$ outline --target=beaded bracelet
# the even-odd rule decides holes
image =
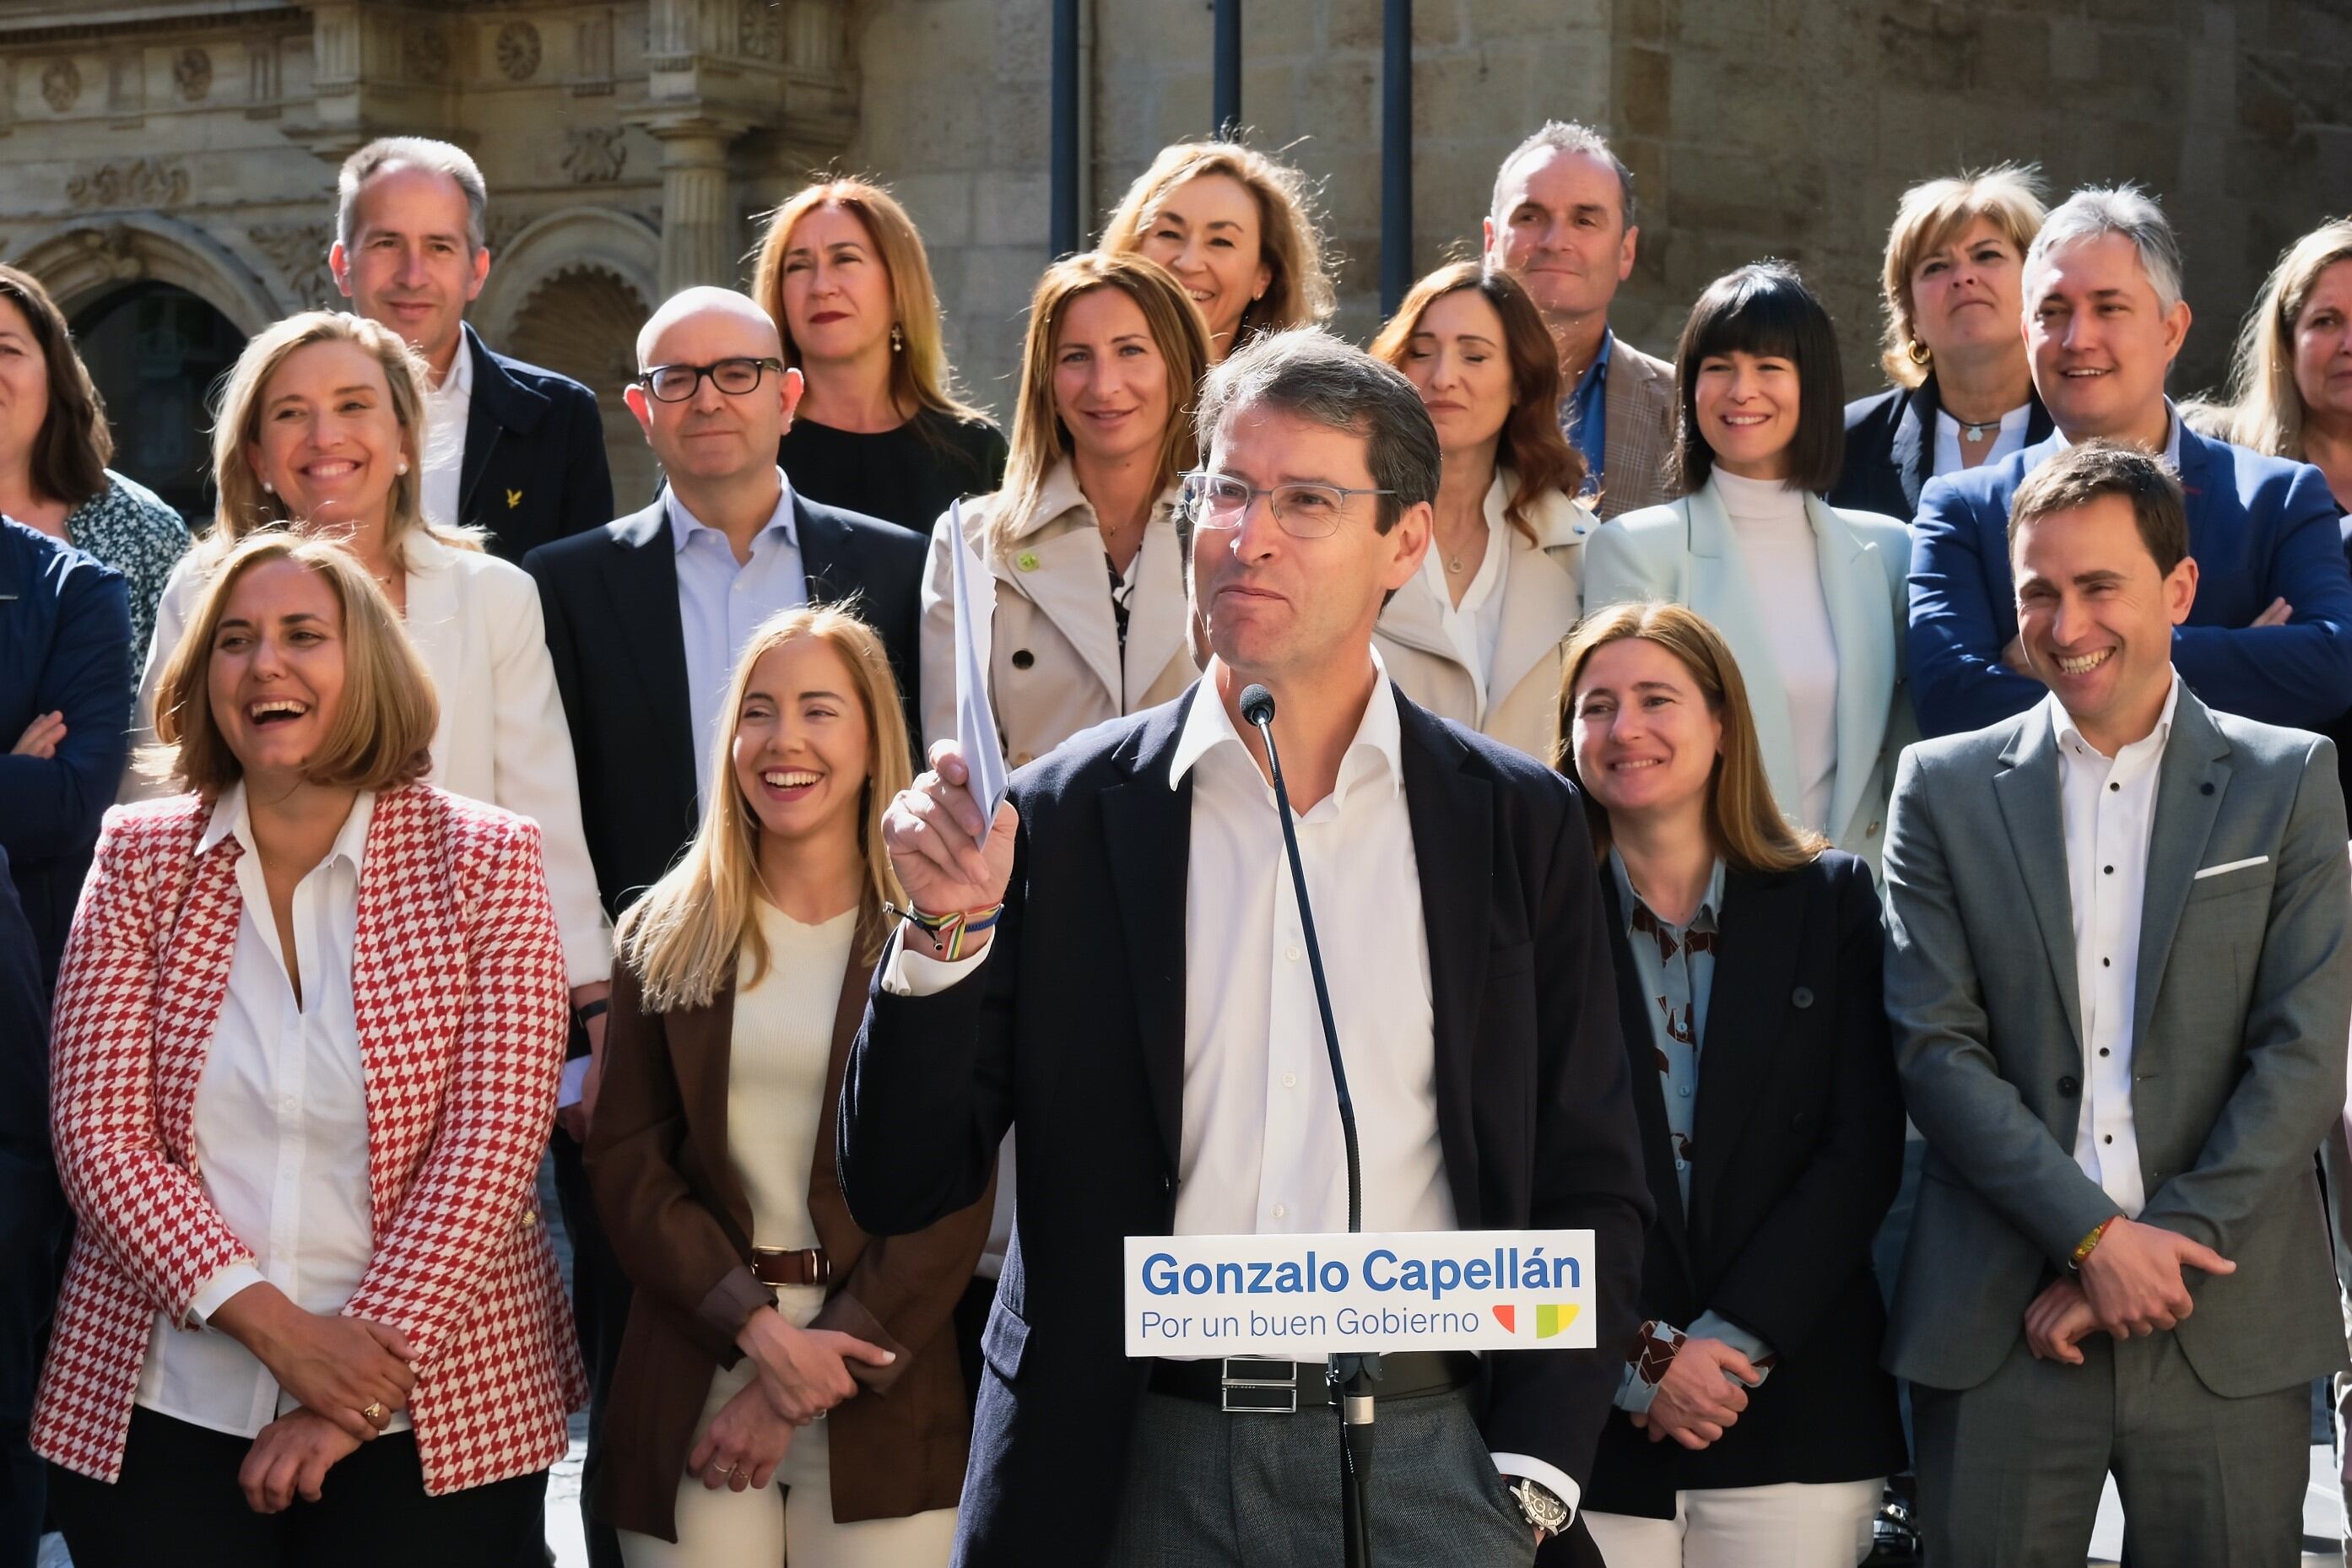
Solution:
[[[982,909],[930,916],[910,906],[903,909],[886,903],[885,910],[925,931],[938,946],[944,961],[953,963],[961,957],[964,939],[969,934],[988,931],[998,923],[1003,906],[1002,902]]]
[[[2085,1236],[2074,1251],[2069,1267],[2077,1272],[2098,1245],[2105,1232],[2119,1215],[2111,1215]]]

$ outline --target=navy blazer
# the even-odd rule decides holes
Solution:
[[[2195,604],[2173,638],[2172,662],[2189,687],[2208,706],[2262,722],[2319,731],[2352,706],[2352,585],[2334,500],[2319,469],[2210,438],[2185,426],[2180,431],[2180,479],[2186,492],[2190,552],[2200,567]],[[2058,449],[2054,437],[1995,464],[1933,479],[1925,489],[1914,529],[1908,643],[1911,688],[1922,733],[1928,737],[1984,728],[2033,706],[2048,689],[2000,665],[2000,652],[2018,630],[2006,531],[2011,500],[2024,477]],[[2280,596],[2294,608],[2291,625],[2256,629],[2250,623]]]
[[[488,531],[490,552],[517,564],[538,545],[602,527],[615,515],[602,419],[594,395],[576,380],[489,351],[470,323],[460,323],[471,350],[473,376],[459,480],[458,521]]]
[[[1622,1412],[1611,1415],[1586,1505],[1608,1513],[1671,1518],[1677,1490],[1873,1479],[1905,1468],[1905,1447],[1893,1379],[1878,1365],[1886,1320],[1871,1258],[1872,1241],[1898,1189],[1903,1158],[1904,1112],[1883,1002],[1880,906],[1867,866],[1833,850],[1782,873],[1727,872],[1691,1142],[1692,1184],[1687,1213],[1680,1195],[1654,1036],[1654,1001],[1642,993],[1613,875],[1601,876],[1617,977],[1622,1024],[1652,1192],[1659,1213],[1646,1241],[1641,1314],[1685,1329],[1710,1309],[1763,1338],[1780,1360],[1723,1440],[1695,1453],[1637,1430]]]
[[[664,873],[694,835],[700,815],[674,544],[663,500],[642,510],[532,552],[523,563],[539,586],[548,644],[575,752],[584,830],[604,906],[613,918]],[[917,734],[919,586],[929,548],[925,538],[876,519],[814,502],[793,491],[795,528],[812,603],[835,604],[856,598],[856,612],[878,632],[899,683],[909,735]]]
[[[860,1226],[876,1234],[910,1233],[971,1203],[985,1190],[1007,1129],[1017,1128],[1016,1228],[983,1342],[984,1364],[956,1561],[970,1567],[1099,1563],[1115,1530],[1132,1420],[1150,1364],[1126,1359],[1119,1328],[1123,1237],[1171,1232],[1182,1120],[1186,932],[1192,776],[1171,788],[1170,764],[1198,683],[1176,701],[1097,727],[1013,774],[1020,825],[1005,907],[983,964],[950,990],[917,999],[874,989],[844,1085],[838,1144],[843,1190]],[[1591,1227],[1595,1233],[1596,1350],[1495,1352],[1484,1358],[1481,1427],[1491,1449],[1541,1458],[1583,1485],[1633,1330],[1643,1231],[1652,1212],[1618,1027],[1617,999],[1581,797],[1569,782],[1517,752],[1432,715],[1399,694],[1402,763],[1429,952],[1434,1030],[1436,1112],[1445,1173],[1462,1228]],[[1359,942],[1393,913],[1324,910],[1326,942]]]
[[[36,716],[61,710],[68,732],[51,759],[0,753],[0,847],[9,855],[15,883],[37,946],[44,982],[52,984],[104,813],[114,799],[125,766],[135,669],[127,586],[122,575],[96,558],[12,520],[0,519],[0,748],[11,747]]]
[[[1933,473],[1936,424],[1941,404],[1936,377],[1931,373],[1918,388],[1895,387],[1850,403],[1845,409],[1845,440],[1842,473],[1827,498],[1833,507],[1874,511],[1906,520],[1916,515],[1923,489]],[[2037,393],[2031,394],[2023,446],[2033,447],[2051,436],[2053,425]]]

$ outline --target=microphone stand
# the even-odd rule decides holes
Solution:
[[[1357,1127],[1289,802],[1272,729],[1276,702],[1265,686],[1253,683],[1241,693],[1241,713],[1259,730],[1265,742],[1344,1135],[1348,1185],[1348,1227],[1350,1235],[1361,1232],[1361,1183]],[[1371,1560],[1367,1484],[1373,1441],[1376,1404],[1373,1384],[1379,1373],[1377,1353],[1334,1353],[1329,1359],[1328,1379],[1339,1394],[1342,1425],[1341,1480],[1344,1560],[1349,1568],[1370,1568]]]

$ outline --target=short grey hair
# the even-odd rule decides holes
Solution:
[[[2037,268],[2060,247],[2108,235],[2120,235],[2132,243],[2163,311],[2169,312],[2182,298],[2182,258],[2176,234],[2158,205],[2134,184],[2081,188],[2048,215],[2026,255],[2022,270],[2029,284]]]
[[[470,253],[478,254],[486,247],[487,187],[478,164],[466,151],[449,142],[417,136],[396,136],[376,139],[347,157],[338,174],[336,241],[348,248],[352,241],[354,208],[362,186],[393,163],[415,167],[450,178],[465,195],[467,205],[467,237]]]
[[[1399,370],[1316,326],[1262,335],[1230,355],[1205,378],[1195,412],[1197,443],[1204,461],[1227,421],[1244,407],[1268,408],[1361,437],[1368,442],[1367,461],[1376,488],[1391,493],[1381,497],[1379,530],[1386,533],[1405,510],[1436,497],[1442,468],[1442,453],[1433,424],[1416,389]]]
[[[1508,216],[1502,210],[1507,175],[1519,161],[1541,150],[1591,156],[1606,163],[1615,173],[1620,187],[1622,225],[1629,228],[1636,225],[1636,200],[1632,172],[1614,153],[1605,137],[1594,129],[1576,121],[1549,121],[1520,142],[1498,167],[1488,216],[1499,224]]]

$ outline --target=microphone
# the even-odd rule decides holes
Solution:
[[[1274,696],[1264,684],[1251,683],[1240,694],[1240,710],[1244,720],[1257,729],[1264,739],[1343,1131],[1348,1183],[1349,1232],[1361,1232],[1361,1184],[1357,1126],[1289,801],[1272,728],[1276,707]],[[1341,1392],[1344,1556],[1349,1564],[1370,1563],[1369,1512],[1365,1484],[1369,1470],[1376,1402],[1372,1384],[1378,1373],[1378,1354],[1336,1354],[1330,1358],[1329,1380]]]

